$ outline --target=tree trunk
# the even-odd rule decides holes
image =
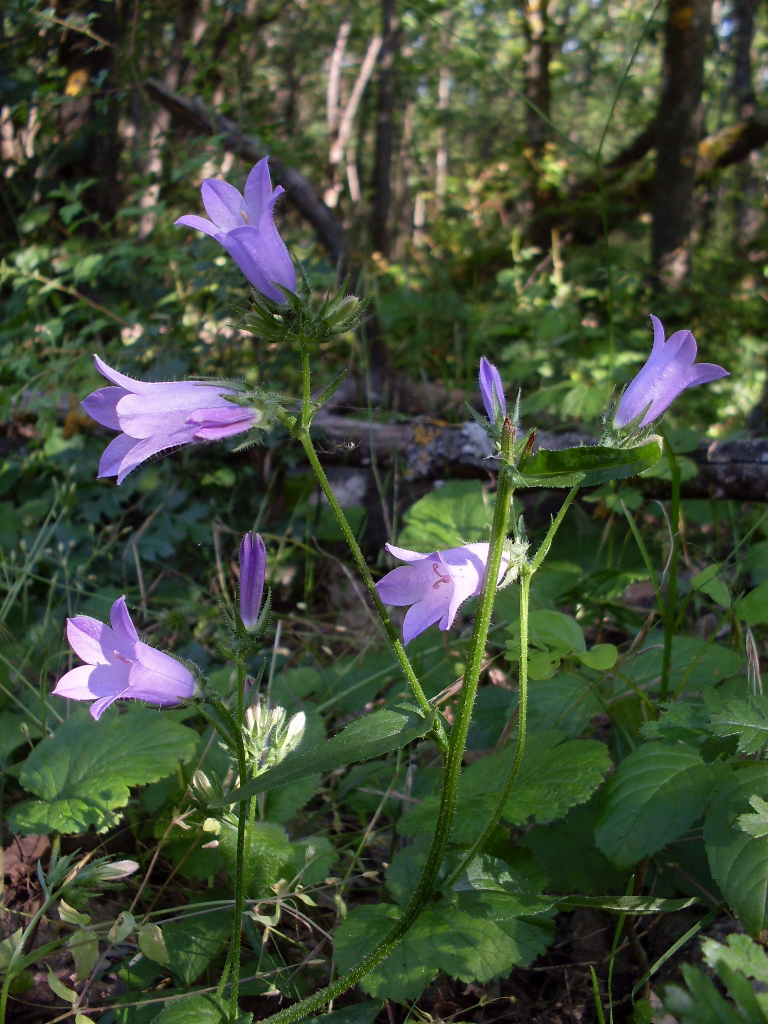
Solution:
[[[690,271],[690,235],[693,225],[697,146],[703,134],[702,90],[704,61],[710,26],[710,0],[669,0],[664,58],[664,84],[656,125],[657,160],[653,202],[652,267],[658,283],[673,289],[684,281]]]
[[[523,11],[527,50],[525,61],[526,135],[526,155],[531,168],[531,196],[534,212],[548,201],[550,192],[543,179],[542,158],[552,134],[547,119],[550,119],[551,105],[550,64],[551,48],[548,0],[524,0]]]
[[[396,11],[396,0],[381,0],[382,18],[382,39],[379,55],[379,67],[377,113],[372,205],[370,221],[371,249],[386,257],[390,255],[391,243],[389,221],[392,190],[391,181],[391,168],[394,143],[395,71],[394,65],[398,39]]]

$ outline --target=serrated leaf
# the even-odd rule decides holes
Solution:
[[[757,795],[753,795],[750,799],[750,804],[756,813],[750,814],[743,814],[738,817],[737,822],[740,829],[746,833],[756,838],[768,836],[768,803]]]
[[[56,731],[54,735],[43,740],[20,767],[18,774],[21,784],[39,799],[18,804],[9,813],[8,822],[12,832],[43,833],[55,830],[63,834],[85,832],[91,825],[101,832],[117,824],[121,816],[116,812],[128,803],[131,787],[156,781],[173,772],[177,764],[191,758],[198,738],[194,731],[157,712],[140,709],[94,721],[84,709],[78,709]]]
[[[427,552],[444,549],[467,543],[480,542],[488,540],[488,527],[493,514],[493,499],[479,481],[450,481],[417,501],[404,514],[405,527],[398,536],[398,544],[404,547]]]
[[[611,764],[605,744],[589,740],[566,740],[561,732],[549,731],[529,735],[517,780],[503,811],[503,819],[515,824],[521,824],[531,818],[538,822],[552,821],[561,817],[572,807],[587,800],[600,784]],[[454,843],[469,844],[484,827],[486,818],[492,811],[514,759],[515,746],[508,746],[501,754],[481,758],[464,772],[460,784],[457,811],[451,837]],[[440,798],[429,796],[407,813],[398,824],[398,831],[405,835],[433,829]]]
[[[721,709],[712,713],[710,729],[713,734],[720,737],[738,735],[738,751],[747,754],[755,754],[762,753],[768,745],[768,697],[760,695],[750,695],[745,698],[732,697],[723,699],[720,705]],[[712,712],[717,698],[708,701],[708,709]]]
[[[556,487],[591,486],[640,474],[656,464],[662,454],[661,440],[655,436],[639,446],[621,449],[598,445],[558,450],[541,449],[513,471],[515,487]]]
[[[549,917],[543,915],[533,920],[506,919],[486,920],[458,909],[449,898],[422,913],[390,955],[358,984],[374,998],[389,998],[399,1001],[416,997],[439,969],[465,982],[486,982],[496,977],[507,975],[515,966],[528,964],[545,950],[551,940],[552,926]],[[337,929],[335,955],[341,972],[351,967],[381,939],[399,918],[399,909],[388,905],[357,907]]]
[[[618,766],[601,793],[595,832],[598,847],[618,866],[629,867],[683,835],[704,811],[719,774],[713,765],[705,765],[697,749],[680,744],[671,748],[657,743],[647,743],[633,751]]]
[[[702,943],[702,953],[707,964],[713,969],[717,969],[721,963],[726,963],[735,971],[764,984],[768,984],[768,954],[764,946],[747,935],[739,933],[732,933],[727,936],[727,945],[722,944],[711,938],[705,939]]]
[[[768,800],[768,764],[743,764],[722,781],[713,794],[704,824],[704,839],[712,874],[729,904],[750,934],[757,935],[768,923],[766,914],[768,890],[768,838],[751,836],[738,828],[738,818],[749,810],[751,797],[757,795]]]
[[[367,760],[398,749],[423,736],[432,728],[435,712],[425,718],[413,705],[402,704],[393,708],[378,710],[352,722],[344,730],[314,749],[302,754],[291,756],[281,763],[228,795],[226,799],[209,804],[214,807],[230,804],[313,774],[324,774],[354,762]]]

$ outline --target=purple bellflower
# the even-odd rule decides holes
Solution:
[[[644,413],[638,427],[644,428],[660,416],[677,396],[685,389],[697,385],[710,382],[728,375],[728,371],[715,364],[707,363],[694,364],[697,353],[697,343],[690,330],[677,331],[665,341],[664,329],[659,319],[652,315],[654,338],[652,352],[646,363],[624,392],[618,405],[613,422],[615,427],[622,428]]]
[[[489,543],[475,543],[428,554],[415,552],[388,544],[386,550],[400,560],[411,564],[393,569],[375,585],[382,601],[386,604],[398,606],[411,605],[403,621],[403,640],[406,644],[437,621],[441,630],[449,629],[461,604],[467,599],[480,594],[489,551]],[[509,559],[506,553],[502,559],[499,582],[508,567]]]
[[[109,626],[89,616],[77,616],[67,620],[67,638],[73,650],[86,664],[72,669],[61,678],[52,693],[73,700],[93,700],[89,713],[96,721],[116,699],[130,698],[162,705],[175,705],[182,698],[192,697],[195,692],[195,679],[188,669],[169,655],[140,641],[127,609],[125,597],[120,597],[111,608]]]
[[[483,356],[480,360],[479,375],[479,386],[486,413],[491,424],[496,424],[498,417],[503,421],[506,416],[506,404],[503,387],[498,369]]]
[[[294,292],[296,288],[296,274],[289,252],[274,223],[274,208],[276,200],[285,190],[280,186],[272,189],[267,157],[254,166],[247,178],[243,195],[234,186],[218,179],[205,179],[201,187],[202,201],[209,219],[196,215],[185,215],[175,221],[175,226],[184,226],[205,232],[219,242],[234,260],[249,282],[261,293],[278,303],[285,303],[285,297],[276,284]]]
[[[239,550],[240,576],[240,593],[239,597],[240,617],[247,631],[252,632],[258,623],[264,588],[266,564],[266,550],[264,542],[259,534],[249,532],[242,539]]]
[[[138,465],[155,454],[169,448],[207,440],[217,440],[248,431],[260,418],[259,411],[229,402],[226,396],[239,394],[234,389],[201,381],[165,382],[142,382],[121,374],[95,356],[96,367],[114,386],[102,388],[89,395],[81,404],[87,413],[101,425],[121,432],[105,449],[99,465],[98,478],[116,476],[118,485]]]

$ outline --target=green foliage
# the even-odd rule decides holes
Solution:
[[[619,764],[601,792],[595,835],[600,850],[619,867],[629,867],[644,857],[656,853],[669,843],[683,835],[704,812],[710,795],[722,774],[712,765],[705,764],[697,750],[682,744],[670,747],[655,743],[646,743],[630,754]]]
[[[488,529],[493,513],[493,503],[487,489],[477,482],[461,481],[449,481],[411,505],[404,515],[404,527],[397,536],[399,546],[427,552],[454,547],[462,544],[485,541],[488,537]]]
[[[768,1019],[768,999],[765,994],[749,983],[749,978],[762,985],[768,981],[768,957],[763,947],[741,934],[730,934],[725,945],[708,938],[701,943],[705,962],[721,981],[729,998],[720,993],[710,977],[697,967],[685,964],[682,969],[687,988],[677,985],[667,985],[663,990],[663,1007],[669,1012],[677,1014],[683,1024],[724,1024],[741,1024],[745,1021],[751,1024],[764,1024]]]
[[[134,709],[124,715],[114,714],[97,724],[84,709],[76,709],[54,734],[41,742],[23,763],[15,769],[22,785],[38,799],[17,803],[9,815],[9,826],[20,833],[56,831],[65,834],[83,832],[93,825],[100,832],[114,826],[130,797],[130,787],[155,781],[172,772],[178,763],[191,757],[196,744],[196,734],[186,727],[150,711]]]

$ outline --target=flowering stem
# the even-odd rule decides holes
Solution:
[[[245,888],[244,875],[246,828],[249,821],[249,811],[252,801],[246,800],[238,802],[238,818],[233,919],[233,932],[228,955],[219,985],[219,995],[222,994],[229,973],[231,970],[231,987],[229,1003],[229,1015],[232,1022],[237,1019],[239,1012],[238,1002],[240,969],[242,918],[245,906]],[[243,735],[245,666],[242,653],[238,652],[236,660],[237,678],[237,707],[235,741],[239,776],[241,786],[247,779],[247,765]],[[222,736],[228,746],[231,742],[229,736]]]
[[[425,715],[431,714],[432,710],[403,646],[402,642],[378,594],[374,581],[359,545],[339,503],[332,489],[312,443],[308,429],[303,425],[298,428],[294,427],[294,434],[303,446],[309,462],[340,527],[386,632],[391,645],[406,677],[421,711]],[[436,718],[433,733],[434,739],[443,755],[447,752],[448,744],[441,718]]]
[[[680,551],[680,502],[681,470],[668,440],[663,447],[670,467],[671,483],[670,521],[671,525],[671,554],[669,566],[669,577],[664,618],[664,642],[662,658],[661,676],[658,701],[662,703],[667,700],[669,689],[671,661],[677,607],[677,580]]]
[[[490,541],[488,561],[478,607],[461,695],[449,741],[444,769],[440,804],[431,846],[420,878],[399,920],[382,941],[354,967],[328,986],[304,1000],[268,1018],[266,1024],[290,1024],[314,1013],[357,983],[390,954],[419,916],[435,900],[435,885],[449,839],[454,816],[466,740],[491,620],[510,512],[513,487],[508,467],[502,466],[500,475]]]
[[[515,756],[503,788],[482,832],[475,840],[446,880],[443,887],[447,890],[459,878],[485,844],[498,824],[517,777],[524,754],[527,730],[528,694],[528,636],[530,593],[532,576],[542,563],[570,504],[578,491],[578,487],[572,487],[531,563],[522,565],[520,571],[519,673],[518,730]]]

